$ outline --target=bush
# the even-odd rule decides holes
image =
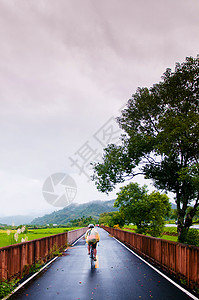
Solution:
[[[139,234],[144,234],[144,235],[148,233],[148,231],[147,226],[143,226],[141,227],[136,229],[135,232]]]
[[[185,243],[190,244],[188,245],[192,245],[199,246],[199,231],[196,229],[193,228],[189,229],[189,230],[186,237]]]
[[[7,281],[0,281],[0,299],[2,299],[9,294],[15,289],[16,285],[16,284],[18,280],[13,280],[9,282]]]

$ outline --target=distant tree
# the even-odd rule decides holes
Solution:
[[[171,220],[177,220],[177,209],[171,209],[171,211],[169,217]]]
[[[113,213],[108,223],[109,228],[110,227],[114,227],[115,225],[119,225],[120,229],[121,228],[125,225],[125,216],[123,212],[120,212],[116,211],[118,212],[113,212]]]
[[[160,236],[163,230],[165,222],[165,217],[169,215],[171,207],[168,196],[154,191],[150,194],[147,194],[147,190],[146,186],[141,187],[136,183],[130,183],[128,186],[122,187],[115,202],[115,206],[120,208],[120,212],[124,215],[127,222],[130,223],[134,223],[137,227],[136,233],[148,233],[154,236]]]
[[[152,180],[155,187],[161,190],[173,192],[175,196],[175,201],[177,206],[178,228],[178,240],[182,242],[186,240],[186,236],[199,206],[199,93],[199,59],[188,57],[185,62],[181,64],[177,63],[174,73],[169,68],[165,72],[160,83],[154,85],[150,88],[138,88],[137,91],[128,102],[126,108],[122,111],[122,115],[117,119],[120,126],[124,131],[122,138],[122,143],[120,146],[112,144],[104,149],[103,162],[94,164],[94,173],[93,178],[99,190],[103,192],[108,192],[112,191],[116,184],[123,182],[127,178],[132,178],[139,174],[143,174],[148,179]],[[192,208],[189,212],[187,210],[191,203]]]
[[[124,226],[125,222],[125,218],[124,214],[117,211],[116,212],[112,211],[114,212],[107,212],[100,214],[99,221],[100,226],[101,224],[106,225],[110,227],[114,227],[114,225],[119,225],[120,229],[121,228]]]
[[[83,216],[83,217],[71,220],[70,223],[71,221],[72,226],[77,227],[85,227],[89,225],[90,223],[94,223],[94,224],[96,223],[96,219],[92,218],[91,216],[87,217]]]
[[[102,225],[102,224],[105,225],[109,226],[109,224],[113,215],[113,212],[103,212],[105,213],[101,213],[99,217],[99,224]]]

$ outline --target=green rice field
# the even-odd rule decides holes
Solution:
[[[164,230],[164,231],[163,235],[159,237],[159,238],[171,241],[177,242],[178,238],[177,237],[177,227],[166,227],[165,225]],[[126,228],[122,230],[133,232],[135,232],[133,231],[137,228],[136,225],[129,225],[124,227]],[[176,234],[176,236],[172,236],[171,234]]]
[[[0,230],[0,247],[3,247],[8,246],[12,244],[23,242],[24,240],[28,240],[28,241],[57,234],[76,229],[79,229],[76,227],[72,227],[74,228],[56,228],[36,229],[32,229],[28,230],[28,233],[24,234],[25,233],[20,233],[18,236],[18,240],[16,241],[14,237],[14,235],[16,232],[16,230],[10,230],[10,234],[7,230]]]

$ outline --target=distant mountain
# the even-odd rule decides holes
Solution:
[[[115,200],[110,200],[112,201],[94,201],[82,204],[72,204],[58,211],[46,215],[42,217],[36,218],[31,222],[31,224],[36,225],[43,225],[52,223],[53,224],[65,224],[69,222],[70,220],[79,218],[92,216],[93,218],[98,219],[100,214],[104,212],[118,211],[118,208],[113,207]]]
[[[0,223],[4,224],[11,225],[13,224],[18,226],[19,225],[27,224],[31,223],[32,220],[33,222],[34,216],[24,215],[13,215],[15,216],[0,217]]]
[[[7,224],[8,226],[13,224],[17,226],[24,224],[32,224],[43,225],[52,223],[53,224],[67,224],[70,220],[80,218],[83,216],[86,217],[92,216],[94,218],[98,219],[101,213],[106,212],[117,211],[118,209],[113,206],[115,201],[114,199],[110,201],[94,201],[82,204],[72,204],[62,209],[57,211],[50,214],[47,214],[42,217],[35,218],[34,216],[26,215],[19,215],[3,217],[0,217],[0,226]],[[176,209],[176,204],[171,203],[173,209]]]

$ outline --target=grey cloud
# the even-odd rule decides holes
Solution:
[[[39,185],[34,183],[33,179],[43,180],[52,173],[72,170],[79,178],[79,190],[77,201],[97,199],[102,196],[88,187],[85,179],[77,174],[77,170],[69,166],[68,158],[87,140],[92,143],[92,135],[112,116],[117,116],[119,108],[125,103],[138,86],[149,86],[158,81],[167,67],[174,67],[176,61],[182,62],[186,56],[196,56],[199,48],[198,33],[199,22],[198,17],[199,4],[198,0],[171,0],[164,2],[157,0],[143,0],[139,1],[125,0],[100,1],[82,0],[71,1],[67,0],[16,0],[0,0],[0,110],[1,140],[3,147],[0,148],[1,166],[0,180],[6,175],[4,181],[4,192],[3,196],[9,198],[9,205],[15,205],[15,194],[19,194],[23,186],[23,199],[28,198],[30,209],[33,201],[32,192],[35,188],[34,202],[40,207],[45,207],[39,190]],[[9,178],[17,182],[13,186],[13,191],[9,190],[10,185]],[[93,191],[86,194],[88,190]]]

